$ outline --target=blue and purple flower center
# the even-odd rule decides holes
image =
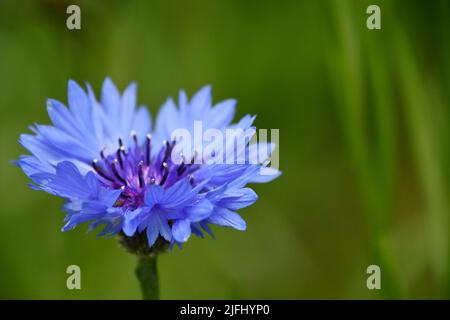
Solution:
[[[163,146],[157,154],[152,156],[152,138],[149,133],[145,139],[145,143],[140,147],[136,133],[132,133],[133,146],[125,148],[121,138],[118,139],[118,148],[113,154],[105,155],[104,151],[100,151],[100,159],[93,159],[92,166],[97,173],[101,182],[107,187],[111,189],[122,189],[123,191],[115,204],[116,207],[124,207],[133,210],[141,206],[144,202],[144,196],[147,185],[157,184],[165,188],[168,188],[181,179],[188,177],[193,186],[194,180],[192,173],[198,169],[200,165],[194,163],[194,159],[186,160],[184,156],[180,154],[182,161],[178,164],[174,163],[171,158],[172,151],[176,143],[175,139],[172,142],[164,141]]]

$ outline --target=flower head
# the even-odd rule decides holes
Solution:
[[[212,234],[209,225],[213,224],[246,230],[246,222],[234,211],[255,203],[257,196],[254,191],[245,185],[252,182],[268,182],[279,176],[280,172],[267,166],[267,159],[274,146],[269,143],[249,144],[247,140],[241,147],[223,142],[217,144],[221,152],[219,157],[216,149],[207,156],[198,152],[206,147],[204,139],[193,142],[174,134],[181,129],[188,133],[193,133],[199,123],[206,129],[213,129],[222,134],[230,129],[239,130],[238,136],[250,132],[249,137],[254,135],[253,117],[247,115],[236,124],[231,124],[235,111],[235,100],[227,100],[212,106],[211,91],[209,86],[204,87],[189,100],[184,92],[180,91],[178,107],[171,98],[162,106],[153,129],[150,115],[145,107],[136,107],[136,84],[131,84],[121,95],[110,79],[106,79],[98,102],[89,84],[86,93],[75,81],[69,81],[68,92],[68,108],[56,100],[48,99],[47,110],[53,125],[36,125],[30,128],[34,134],[21,134],[20,143],[32,154],[21,156],[16,163],[32,181],[31,187],[67,199],[63,209],[68,212],[62,230],[67,231],[84,222],[90,222],[89,231],[101,225],[105,227],[99,235],[113,235],[119,233],[130,238],[145,235],[148,246],[152,247],[158,241],[180,244],[187,241],[192,233],[202,237],[204,232]],[[262,157],[261,149],[268,154]],[[235,161],[242,156],[244,161]],[[253,157],[258,161],[249,161]]]

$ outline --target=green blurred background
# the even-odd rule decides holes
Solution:
[[[449,298],[449,192],[450,2],[445,0],[425,1],[320,0],[300,1],[58,1],[0,1],[0,134],[2,142],[0,176],[0,298],[125,299],[140,298],[139,286],[134,276],[135,259],[118,246],[116,239],[96,238],[94,234],[85,235],[86,227],[65,234],[59,231],[63,223],[62,201],[45,193],[29,190],[25,175],[9,163],[25,151],[17,143],[19,135],[35,122],[48,123],[45,106],[47,96],[67,102],[67,79],[91,82],[98,93],[104,76],[111,76],[122,91],[132,80],[138,81],[138,101],[150,107],[153,116],[167,96],[175,96],[181,87],[191,95],[204,84],[213,84],[215,102],[230,97],[238,98],[238,116],[256,112],[258,128],[280,128],[280,166],[284,174],[272,184],[254,186],[261,198],[256,204],[241,211],[248,224],[248,232],[215,228],[218,240],[193,238],[183,249],[161,256],[159,262],[162,298],[321,298]],[[82,291],[66,289],[66,267],[72,264],[80,265],[82,275]],[[382,290],[369,291],[366,287],[366,267],[372,264],[381,266]],[[65,25],[68,4],[80,4],[82,30],[69,31]],[[382,30],[368,30],[366,9],[369,4],[379,4],[382,14]]]

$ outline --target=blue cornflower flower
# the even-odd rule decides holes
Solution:
[[[274,146],[269,143],[259,143],[256,149],[251,149],[248,141],[240,151],[234,144],[224,146],[224,154],[233,154],[233,160],[243,154],[248,156],[242,163],[210,163],[204,159],[198,159],[196,151],[203,148],[203,140],[195,143],[191,149],[172,139],[173,132],[181,128],[193,133],[195,122],[201,122],[206,129],[214,128],[224,133],[228,129],[251,130],[254,117],[247,115],[236,124],[231,124],[235,111],[236,100],[225,100],[212,107],[211,90],[209,86],[204,87],[189,100],[184,92],[180,91],[178,108],[173,99],[168,99],[159,112],[153,129],[150,115],[145,107],[136,105],[136,84],[132,84],[121,94],[108,77],[103,85],[99,102],[88,84],[86,93],[75,81],[68,81],[68,108],[56,100],[48,99],[47,110],[53,125],[36,125],[30,128],[34,134],[21,134],[20,143],[32,154],[22,156],[15,162],[32,181],[31,187],[67,199],[63,209],[68,212],[62,231],[70,230],[82,223],[90,221],[89,231],[100,225],[105,226],[100,235],[113,235],[119,233],[128,238],[145,235],[148,246],[152,247],[159,238],[163,243],[179,244],[186,242],[192,233],[202,237],[204,232],[212,234],[209,224],[232,227],[238,230],[246,230],[246,222],[234,211],[253,204],[257,199],[256,193],[245,185],[252,182],[268,182],[279,176],[280,172],[267,166],[267,157],[262,157],[258,150],[268,150],[268,157]],[[255,150],[258,163],[251,163],[248,159]],[[173,155],[178,146],[177,154],[180,161],[175,161]],[[186,154],[193,155],[191,160],[187,159]]]

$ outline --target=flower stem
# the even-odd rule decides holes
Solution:
[[[159,285],[157,269],[157,255],[148,255],[144,256],[140,255],[139,258],[137,267],[135,272],[138,279],[140,283],[142,294],[142,298],[145,300],[159,300]]]

